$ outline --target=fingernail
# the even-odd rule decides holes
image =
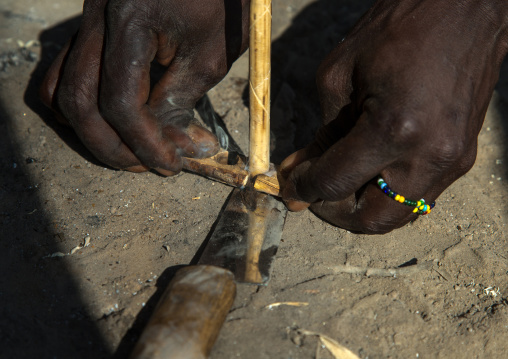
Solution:
[[[287,177],[288,174],[300,163],[305,159],[305,149],[301,149],[296,152],[293,153],[283,160],[280,166],[280,172],[283,177]]]
[[[141,165],[135,165],[137,166],[133,166],[125,168],[125,170],[130,172],[139,173],[148,171],[149,168],[145,166]]]
[[[162,175],[165,176],[173,176],[177,174],[178,174],[178,172],[174,172],[169,170],[158,168],[153,169]]]
[[[310,203],[299,201],[293,200],[289,200],[291,201],[286,201],[286,205],[289,210],[295,212],[303,211],[303,210],[307,209],[310,205]]]
[[[210,132],[204,128],[198,125],[190,124],[186,130],[187,134],[200,152],[200,155],[205,156],[211,156],[217,153],[220,147],[217,138]]]

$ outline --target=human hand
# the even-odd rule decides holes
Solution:
[[[317,77],[318,88],[325,125],[319,130],[314,143],[288,157],[281,165],[281,174],[286,180],[283,198],[291,210],[301,210],[308,207],[321,218],[345,229],[366,233],[386,233],[416,218],[412,208],[395,202],[377,187],[376,180],[379,174],[393,190],[413,200],[425,199],[430,204],[452,183],[472,167],[476,157],[477,139],[499,73],[500,65],[508,49],[508,10],[502,1],[468,1],[456,2],[445,0],[409,0],[405,1],[383,0],[375,3],[344,40],[321,64]]]
[[[232,64],[248,46],[249,0],[235,2],[188,0],[159,0],[146,2],[113,0],[85,0],[81,26],[78,33],[59,55],[48,72],[41,90],[42,100],[55,111],[60,122],[70,124],[86,147],[102,162],[113,167],[138,172],[152,168],[167,176],[176,173],[182,169],[181,156],[202,158],[215,154],[219,148],[217,140],[213,134],[199,125],[194,118],[193,109],[196,102],[225,76]],[[167,68],[157,84],[150,84],[150,66],[154,59]]]

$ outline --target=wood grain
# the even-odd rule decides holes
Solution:
[[[250,10],[250,25],[249,84],[250,106],[250,136],[249,159],[249,172],[254,176],[268,171],[270,164],[269,154],[270,132],[270,92],[271,70],[271,0],[252,0]]]
[[[179,359],[200,359],[207,358],[209,354],[235,298],[236,290],[233,274],[229,271],[218,267],[205,265],[191,266],[179,270],[162,296],[132,354],[130,359],[160,359],[164,358]]]

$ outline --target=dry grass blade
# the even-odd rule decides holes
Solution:
[[[387,268],[388,269],[380,268],[362,267],[346,265],[340,265],[329,267],[336,273],[344,273],[349,274],[364,275],[368,277],[374,276],[383,277],[394,277],[408,275],[412,275],[419,272],[432,269],[434,262],[432,261],[428,261],[423,263],[407,267]]]
[[[289,306],[300,307],[307,306],[310,304],[307,302],[278,302],[270,304],[266,306],[265,307],[265,308],[270,309],[281,306]]]
[[[325,335],[315,332],[301,329],[297,331],[302,335],[309,336],[318,336],[321,342],[328,350],[334,357],[336,359],[360,359],[358,356],[348,349],[337,342],[333,339]]]

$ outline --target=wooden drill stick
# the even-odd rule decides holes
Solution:
[[[248,173],[253,180],[252,183],[254,188],[259,191],[277,196],[279,195],[279,181],[275,172],[271,175],[265,175],[270,169],[269,149],[270,145],[270,93],[271,71],[271,0],[252,0],[250,10],[250,50],[249,83],[250,105],[250,140]],[[239,166],[227,165],[218,160],[218,155],[208,159],[198,159],[184,158],[183,165],[185,169],[198,173],[236,187],[245,187],[247,180],[246,171]]]
[[[270,103],[271,53],[271,0],[252,0],[250,10],[250,72],[249,76],[250,112],[250,130],[249,171],[252,176],[267,172],[270,166],[269,155],[270,133]]]
[[[253,179],[268,172],[270,168],[269,148],[270,142],[270,94],[271,72],[271,0],[252,0],[250,10],[250,53],[249,84],[250,106],[250,124],[249,173]],[[249,224],[247,230],[248,246],[246,256],[245,278],[251,283],[262,283],[262,277],[259,267],[259,262],[262,248],[266,233],[266,214],[261,205],[256,207],[254,211],[249,212]],[[259,198],[258,193],[255,198]]]

